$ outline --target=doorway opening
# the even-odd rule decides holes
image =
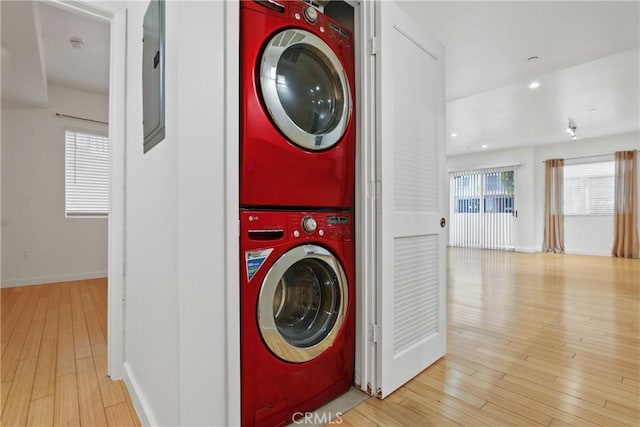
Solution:
[[[3,212],[3,246],[21,255],[21,269],[3,270],[3,285],[12,286],[52,283],[44,286],[27,286],[16,292],[21,294],[19,307],[26,307],[19,317],[31,337],[31,346],[24,348],[20,358],[37,367],[35,376],[20,377],[33,380],[32,404],[60,387],[71,390],[75,381],[88,378],[100,387],[94,390],[103,397],[103,416],[109,417],[107,407],[127,402],[124,384],[108,380],[121,378],[123,321],[118,305],[122,305],[123,199],[123,183],[125,39],[124,19],[127,12],[121,6],[104,5],[108,10],[99,9],[86,2],[43,1],[39,2],[7,2],[2,4],[3,50],[3,149],[8,148],[6,162],[22,159],[31,165],[12,165],[28,180],[19,180],[12,191],[28,203],[11,205],[22,210]],[[97,160],[95,156],[84,159],[82,153],[101,153],[100,188],[112,187],[111,193],[102,194],[99,207],[83,205],[81,198],[66,197],[72,192],[87,190],[89,200],[95,189],[90,185],[83,189],[69,184],[64,178],[72,172],[78,178],[88,164]],[[16,232],[23,231],[23,242],[18,245],[5,241],[5,224]],[[60,422],[73,424],[85,415],[81,411],[70,411],[70,418]],[[33,217],[33,227],[15,227],[19,221],[5,221],[5,217],[23,221]],[[109,135],[108,155],[102,150],[107,148],[99,139],[99,135]],[[8,389],[8,400],[22,398]],[[41,198],[37,192],[39,187],[46,188]],[[28,95],[31,99],[18,99],[19,95]],[[7,412],[7,420],[17,414]],[[6,83],[13,90],[4,91]],[[33,355],[23,352],[33,348]]]

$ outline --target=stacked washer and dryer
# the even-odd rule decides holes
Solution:
[[[287,424],[347,391],[353,382],[355,328],[354,323],[354,227],[353,222],[355,159],[354,86],[353,33],[303,1],[253,0],[240,3],[241,51],[241,156],[240,175],[241,345],[241,416],[243,425],[270,426]]]

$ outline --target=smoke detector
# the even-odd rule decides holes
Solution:
[[[71,37],[69,40],[70,45],[74,48],[77,49],[83,49],[85,46],[85,42],[79,37]]]

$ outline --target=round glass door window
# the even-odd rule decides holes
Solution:
[[[335,258],[323,248],[313,245],[306,245],[291,250],[278,259],[267,274],[261,288],[258,305],[258,322],[263,339],[272,352],[284,360],[297,363],[308,361],[322,354],[333,342],[343,323],[347,301],[346,279],[343,270]]]
[[[331,147],[338,142],[346,130],[351,112],[351,101],[348,83],[343,67],[335,54],[325,42],[310,32],[297,29],[289,29],[276,34],[268,43],[263,53],[260,74],[260,83],[265,104],[273,121],[284,135],[294,143],[309,150],[323,150]]]

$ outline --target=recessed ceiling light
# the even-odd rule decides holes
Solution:
[[[482,146],[481,144],[481,148],[485,149],[489,147],[488,146],[487,144],[483,144]]]
[[[85,44],[83,40],[79,37],[73,37],[69,39],[69,42],[72,47],[76,49],[83,49],[85,46]]]
[[[457,137],[457,133],[451,133],[450,136],[454,138]]]
[[[541,85],[539,81],[532,81],[528,86],[529,88],[533,90],[539,88]]]
[[[575,122],[572,118],[569,118],[569,121],[568,126],[566,130],[573,140],[576,140],[577,138],[576,129],[577,131],[577,126]]]

